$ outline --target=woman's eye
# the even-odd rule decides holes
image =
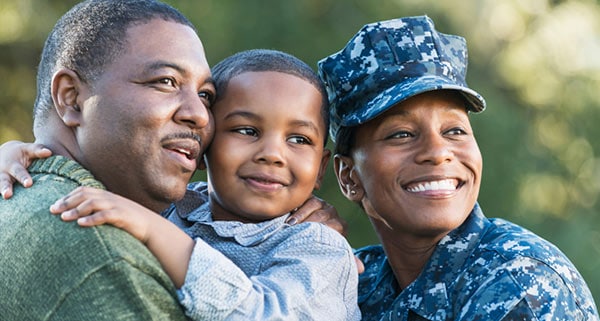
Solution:
[[[400,131],[393,133],[394,134],[388,136],[388,139],[397,139],[414,137],[415,136],[411,133],[407,131]]]
[[[446,133],[450,135],[462,135],[466,134],[466,131],[461,128],[460,128],[456,127],[458,128],[453,128],[447,131]]]
[[[311,141],[307,138],[303,136],[293,136],[288,139],[291,143],[298,144],[308,145],[311,144]]]

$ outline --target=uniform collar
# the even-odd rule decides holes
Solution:
[[[451,298],[448,297],[448,289],[461,273],[462,266],[465,261],[477,248],[485,231],[491,224],[484,216],[478,204],[477,203],[463,224],[441,239],[431,257],[419,277],[405,289],[401,293],[394,303],[405,302],[410,310],[429,320],[444,320],[449,315],[453,315]]]

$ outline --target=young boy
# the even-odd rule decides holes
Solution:
[[[233,55],[216,65],[212,72],[219,95],[212,110],[215,122],[215,138],[204,159],[208,174],[208,183],[192,183],[184,200],[173,205],[168,211],[171,220],[181,222],[185,231],[153,212],[129,200],[105,191],[81,188],[60,199],[51,207],[51,211],[68,221],[76,219],[81,226],[88,226],[109,223],[127,231],[146,244],[161,263],[178,288],[179,299],[190,317],[232,320],[360,320],[360,313],[357,306],[357,272],[352,251],[342,235],[319,223],[289,225],[285,223],[287,217],[319,188],[330,154],[326,148],[328,121],[327,99],[319,78],[309,66],[293,56],[273,50],[250,50]],[[212,289],[227,287],[228,296],[214,297]],[[224,275],[233,263],[239,267],[238,273]],[[171,79],[164,80],[176,86]]]

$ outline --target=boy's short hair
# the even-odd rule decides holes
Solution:
[[[270,71],[283,73],[295,76],[304,80],[312,84],[318,91],[322,97],[321,110],[321,114],[325,127],[324,144],[326,144],[328,139],[329,123],[329,104],[325,87],[315,71],[306,63],[294,56],[281,51],[266,49],[254,49],[239,52],[226,58],[215,65],[211,70],[217,93],[217,101],[225,94],[229,81],[234,77],[247,72],[266,72]]]
[[[106,66],[113,62],[116,57],[124,51],[126,34],[129,27],[135,24],[143,24],[155,19],[161,19],[178,23],[188,26],[196,30],[192,23],[176,9],[164,3],[153,0],[87,0],[76,5],[60,18],[49,35],[45,43],[40,62],[37,75],[37,95],[34,107],[34,127],[40,126],[47,117],[47,112],[54,107],[51,94],[51,83],[54,73],[61,68],[67,68],[76,72],[81,79],[91,85],[103,73]]]

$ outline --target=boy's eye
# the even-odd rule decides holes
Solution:
[[[236,132],[243,135],[252,136],[257,136],[257,131],[251,128],[238,128],[234,130]]]
[[[311,141],[307,138],[303,136],[293,136],[288,139],[291,143],[298,144],[308,145],[311,144]]]

